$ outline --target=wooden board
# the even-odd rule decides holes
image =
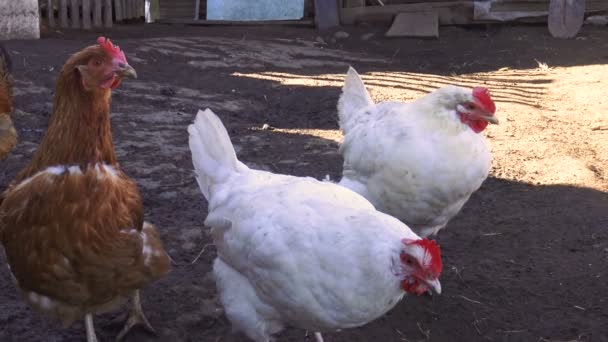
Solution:
[[[60,24],[62,28],[67,28],[68,26],[67,6],[67,1],[69,0],[60,0],[59,12],[60,20]]]
[[[388,37],[428,37],[437,38],[439,35],[439,25],[438,12],[433,10],[429,11],[407,12],[398,13],[395,18],[391,26],[385,34]]]
[[[71,23],[72,23],[71,27],[75,29],[79,29],[80,27],[80,16],[79,5],[78,0],[71,0],[70,3],[70,15]]]
[[[552,0],[549,7],[548,26],[550,32],[553,37],[562,38],[572,38],[578,33],[583,24],[585,11],[585,0]]]
[[[339,11],[338,0],[314,0],[315,16],[315,22],[318,29],[326,29],[340,25]]]
[[[109,28],[113,27],[112,26],[113,21],[112,12],[112,0],[104,0],[104,27]],[[99,1],[103,1],[101,0],[96,0]]]
[[[86,29],[91,29],[91,0],[82,0],[82,20],[83,28]]]

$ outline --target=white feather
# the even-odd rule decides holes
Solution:
[[[344,158],[343,175],[340,184],[366,197],[378,210],[390,214],[416,229],[422,237],[435,233],[446,225],[449,220],[458,213],[471,194],[479,188],[488,175],[490,168],[490,153],[483,135],[476,133],[460,121],[454,109],[457,102],[473,99],[471,89],[448,86],[427,95],[411,103],[385,102],[366,107],[367,120],[358,120],[354,125],[341,119],[340,124],[345,136],[340,151]],[[354,113],[341,113],[340,118],[361,115],[360,100],[354,97],[348,97],[346,90],[340,101],[352,98],[353,104],[344,103],[340,106],[344,110],[350,108]],[[352,81],[350,72],[345,81],[345,89]]]
[[[393,307],[404,295],[398,274],[399,256],[403,248],[402,239],[420,239],[407,226],[394,218],[379,212],[363,197],[350,190],[332,183],[306,178],[274,174],[269,172],[240,168],[221,123],[210,110],[198,113],[195,126],[189,128],[194,164],[200,178],[212,184],[202,183],[201,188],[209,200],[209,214],[205,224],[210,226],[218,254],[214,267],[216,282],[226,314],[235,328],[256,341],[268,341],[284,324],[315,331],[333,330],[361,326],[381,316]],[[213,135],[209,131],[223,133]],[[206,136],[206,140],[196,138]]]
[[[338,102],[338,111],[340,123],[340,126],[345,133],[355,126],[359,123],[364,122],[369,119],[370,112],[365,110],[368,107],[374,104],[371,97],[366,89],[362,80],[354,68],[349,67],[340,98]]]

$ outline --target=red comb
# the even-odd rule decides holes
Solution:
[[[484,108],[484,109],[493,114],[495,113],[496,107],[493,101],[490,96],[489,90],[487,88],[483,87],[475,87],[473,90],[473,95],[479,102]]]
[[[114,58],[122,59],[126,64],[126,57],[124,53],[125,52],[122,52],[118,46],[113,45],[109,38],[103,37],[98,37],[97,42],[108,54]]]
[[[440,247],[434,240],[424,239],[414,240],[404,239],[403,242],[407,245],[411,245],[416,244],[423,248],[431,257],[431,264],[428,266],[431,272],[438,277],[442,272],[442,263]]]

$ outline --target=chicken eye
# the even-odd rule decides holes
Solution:
[[[95,66],[99,66],[102,65],[102,61],[98,59],[96,59],[95,61],[94,59],[94,64]]]
[[[466,109],[469,110],[474,110],[476,108],[475,105],[471,103],[467,103],[465,106]]]

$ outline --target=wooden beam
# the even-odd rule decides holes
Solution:
[[[72,23],[71,27],[75,29],[79,29],[80,27],[80,16],[79,1],[77,0],[71,0],[70,5],[70,15],[71,23]]]
[[[104,5],[104,27],[109,28],[113,27],[112,26],[113,21],[112,14],[112,0],[105,0]]]
[[[47,15],[48,23],[49,27],[55,27],[55,20],[54,13],[53,0],[47,0]]]
[[[82,0],[82,16],[83,28],[86,29],[91,29],[91,0]]]
[[[60,24],[62,28],[66,28],[69,26],[68,23],[67,4],[68,0],[60,0],[59,17],[60,15]]]

